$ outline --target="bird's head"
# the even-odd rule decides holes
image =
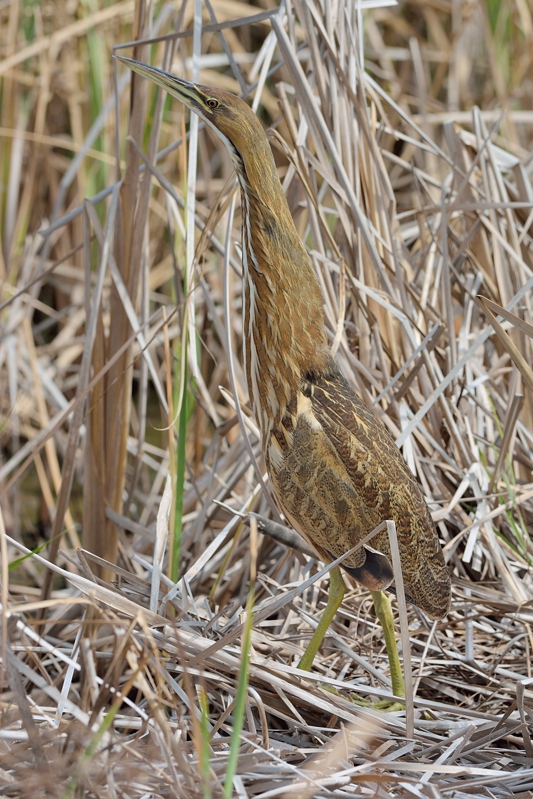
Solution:
[[[226,146],[238,171],[243,167],[247,153],[254,152],[254,148],[268,146],[265,133],[257,117],[244,101],[232,94],[221,90],[189,82],[157,68],[132,59],[118,56],[118,59],[134,71],[163,88],[186,105],[212,128]]]

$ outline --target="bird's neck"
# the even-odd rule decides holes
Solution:
[[[329,357],[323,319],[323,296],[308,255],[295,228],[277,173],[268,142],[268,168],[255,175],[253,165],[240,173],[243,213],[243,250],[244,278],[243,285],[245,368],[251,403],[265,440],[295,402],[298,389],[308,374],[321,374],[327,367]]]

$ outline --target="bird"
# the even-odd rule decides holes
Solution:
[[[330,353],[323,312],[324,298],[308,253],[296,229],[283,190],[267,135],[258,117],[242,99],[226,91],[191,82],[133,59],[118,57],[127,67],[164,89],[202,119],[226,145],[240,186],[242,207],[243,326],[243,358],[250,403],[260,431],[262,450],[274,495],[287,520],[326,564],[344,555],[386,519],[395,521],[405,596],[433,619],[443,619],[450,607],[450,577],[438,536],[422,491],[387,429],[354,391]],[[406,697],[397,648],[390,600],[386,594],[394,579],[388,533],[382,531],[345,558],[341,568],[370,591],[383,632],[390,668],[393,696]],[[298,666],[309,672],[327,631],[344,597],[345,581],[338,565],[331,569],[328,603]]]

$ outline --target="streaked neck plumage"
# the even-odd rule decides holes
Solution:
[[[297,232],[279,179],[274,160],[266,135],[261,127],[257,132],[257,146],[246,149],[254,155],[243,160],[237,152],[232,154],[241,188],[242,204],[244,341],[245,351],[245,369],[251,403],[265,442],[273,428],[279,425],[289,408],[295,404],[297,391],[306,375],[325,371],[329,358],[323,320],[323,296],[308,255]]]
[[[243,216],[243,300],[245,367],[251,403],[262,433],[263,447],[267,446],[272,431],[277,429],[287,413],[295,415],[299,391],[307,377],[323,375],[331,365],[323,321],[323,297],[309,258],[296,230],[279,179],[267,137],[259,119],[243,100],[224,91],[190,82],[138,61],[119,57],[134,71],[150,79],[179,99],[208,124],[224,143],[233,161],[241,187]]]

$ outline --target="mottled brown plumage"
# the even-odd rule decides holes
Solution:
[[[329,362],[329,370],[302,381],[299,397],[299,411],[277,430],[267,453],[270,474],[284,512],[298,530],[317,550],[325,560],[337,558],[352,547],[383,520],[395,519],[406,595],[432,618],[442,618],[449,609],[450,581],[438,539],[428,510],[420,489],[388,431],[354,393],[333,362]],[[393,577],[392,569],[375,556],[374,549],[390,558],[388,534],[385,530],[371,539],[371,548],[360,549],[343,563],[354,578],[372,590],[383,590],[391,584]]]
[[[189,83],[154,68],[122,58],[133,69],[164,87],[206,121],[226,144],[240,182],[243,212],[243,275],[245,368],[251,404],[261,430],[264,457],[276,496],[286,516],[326,562],[345,553],[385,519],[395,520],[406,594],[432,618],[442,618],[449,609],[450,580],[434,526],[421,491],[386,428],[353,392],[329,353],[323,319],[323,297],[309,258],[297,233],[277,173],[270,146],[259,120],[242,100],[219,90]],[[343,563],[345,568],[361,583],[376,592],[388,587],[393,579],[387,533],[380,533]]]

